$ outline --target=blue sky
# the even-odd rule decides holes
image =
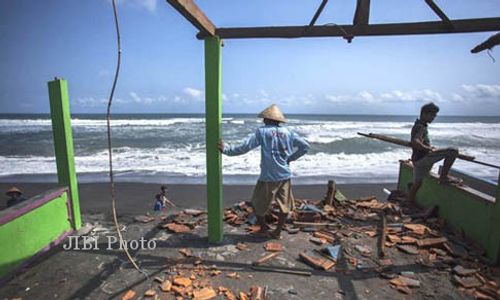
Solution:
[[[495,32],[465,34],[385,37],[356,37],[350,45],[341,38],[267,39],[226,40],[223,50],[223,112],[255,113],[272,103],[277,103],[288,113],[365,114],[416,114],[423,102],[434,101],[440,105],[444,115],[500,115],[500,45],[492,53],[496,63],[484,52],[472,55],[469,50]],[[57,76],[67,79],[70,89],[71,108],[73,113],[104,113],[116,62],[116,42],[111,0],[52,0],[46,1],[0,0],[0,113],[45,113],[49,111],[46,82]],[[122,36],[123,60],[113,111],[118,113],[204,113],[204,87],[203,42],[195,38],[197,30],[163,0],[120,0],[118,6]],[[321,0],[256,0],[252,1],[218,0],[198,0],[198,4],[217,27],[308,24]],[[408,22],[438,19],[422,0],[385,0],[372,2],[370,23]],[[490,17],[500,17],[500,1],[494,0],[436,1],[451,19]],[[356,1],[330,0],[317,23],[351,24]]]

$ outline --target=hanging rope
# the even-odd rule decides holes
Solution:
[[[495,59],[492,55],[491,53],[492,51],[493,50],[489,49],[488,48],[487,53],[494,63],[495,63]]]
[[[339,28],[342,32],[344,34],[343,37],[349,43],[351,43],[354,37],[355,36],[345,31],[345,29],[341,26],[335,23],[326,23],[325,26],[335,26]]]
[[[112,0],[114,15],[115,24],[117,36],[117,64],[113,83],[111,91],[108,102],[107,111],[107,136],[109,159],[109,171],[111,192],[112,206],[113,219],[116,230],[119,237],[120,245],[123,245],[123,238],[119,226],[117,218],[116,207],[116,201],[114,181],[113,171],[112,156],[111,129],[111,110],[112,102],[115,90],[120,68],[121,58],[121,43],[118,19],[118,17],[115,0]],[[149,278],[147,273],[139,268],[137,264],[130,254],[127,247],[123,247],[128,259],[132,264],[136,270],[144,274],[148,278]]]

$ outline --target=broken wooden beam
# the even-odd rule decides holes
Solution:
[[[328,187],[326,196],[325,200],[325,204],[335,207],[336,207],[335,199],[336,189],[336,184],[334,180],[329,180],[328,183]]]
[[[309,24],[309,27],[312,27],[315,23],[319,17],[324,8],[328,1],[329,0],[322,0],[322,2],[318,8],[315,14]]]
[[[451,27],[453,27],[452,22],[433,0],[425,0],[425,1],[427,4],[442,21],[446,23]]]
[[[452,33],[464,33],[475,32],[496,31],[500,31],[500,18],[485,18],[469,19],[451,20],[452,28],[442,21],[402,23],[372,24],[366,26],[348,25],[339,25],[333,26],[329,25],[313,26],[284,26],[262,27],[247,27],[217,28],[214,33],[221,38],[226,39],[261,38],[290,38],[313,37],[345,37],[347,32],[351,36],[380,36],[403,35],[435,34]],[[198,39],[204,39],[208,34],[201,32],[197,36]]]
[[[370,0],[357,0],[357,4],[354,17],[353,19],[353,23],[355,26],[358,25],[368,25],[369,21]]]
[[[275,272],[278,273],[290,274],[297,275],[310,276],[312,275],[311,272],[307,271],[298,270],[292,269],[288,269],[272,267],[256,266],[255,265],[250,268],[257,271]]]
[[[379,258],[381,258],[385,257],[386,253],[385,252],[386,229],[386,217],[384,212],[382,212],[380,218],[379,232],[378,243],[378,254]]]
[[[206,37],[215,35],[216,27],[200,9],[197,5],[193,0],[167,0],[167,2],[179,12],[183,16],[194,26]]]

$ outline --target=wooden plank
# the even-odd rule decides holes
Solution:
[[[215,36],[216,27],[200,9],[193,0],[166,0],[172,6],[182,15],[194,26],[202,33],[206,36]]]
[[[500,18],[483,18],[479,19],[464,19],[451,21],[453,28],[441,21],[406,23],[372,24],[366,26],[344,25],[326,25],[309,27],[307,26],[293,26],[259,27],[223,28],[217,28],[215,34],[224,39],[251,38],[290,38],[313,37],[343,37],[347,34],[354,36],[379,36],[402,35],[429,34],[460,33],[495,31],[500,30]],[[200,32],[197,37],[201,40],[207,36]]]
[[[354,26],[355,25],[368,25],[369,21],[370,0],[357,0],[357,4],[353,21]]]
[[[435,13],[443,21],[452,26],[451,20],[446,16],[446,15],[438,6],[433,0],[425,0],[425,1],[427,4]]]
[[[309,27],[313,26],[319,17],[324,8],[328,1],[329,0],[323,0],[309,24]]]
[[[380,215],[380,221],[378,231],[379,229],[378,248],[378,254],[379,258],[382,258],[386,256],[385,246],[386,236],[386,226],[387,228],[386,216],[384,212],[383,211]]]

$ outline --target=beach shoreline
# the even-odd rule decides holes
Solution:
[[[160,192],[160,184],[133,182],[115,182],[117,207],[118,213],[122,215],[130,215],[143,214],[147,212],[152,212],[155,194]],[[82,214],[103,213],[111,213],[110,183],[79,183],[80,206]],[[190,208],[206,209],[206,185],[194,184],[169,184],[167,194],[170,200],[174,202],[179,209]],[[384,188],[391,190],[396,189],[397,183],[360,183],[356,184],[339,184],[338,188],[347,198],[352,199],[374,195],[380,200],[385,200],[388,196],[383,192]],[[254,185],[223,185],[224,208],[241,201],[250,201]],[[0,191],[5,192],[12,186],[16,186],[22,190],[25,197],[29,198],[56,187],[57,183],[34,183],[13,182],[9,183],[0,183]],[[293,185],[294,198],[318,200],[323,199],[327,191],[327,181],[323,184],[307,185]],[[7,198],[4,194],[0,203],[0,207],[5,206]]]

